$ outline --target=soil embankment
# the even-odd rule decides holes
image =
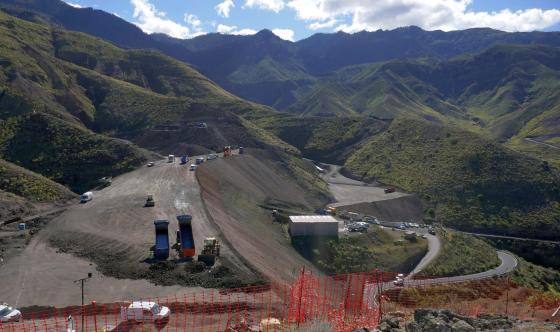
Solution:
[[[310,196],[289,174],[283,161],[273,154],[261,150],[249,149],[245,155],[236,155],[231,158],[221,159],[207,163],[196,172],[201,186],[203,200],[211,217],[229,242],[241,256],[265,276],[273,281],[290,281],[303,266],[317,273],[319,272],[292,247],[285,231],[285,226],[274,222],[269,210],[262,207],[271,205],[303,212],[312,212],[314,208],[325,203],[321,198]]]
[[[418,222],[422,220],[424,216],[424,213],[421,200],[415,196],[407,196],[386,200],[361,203],[343,206],[339,206],[339,209],[374,216],[380,220],[390,222],[395,222],[414,221]]]

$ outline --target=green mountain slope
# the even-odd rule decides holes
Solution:
[[[271,117],[266,117],[254,120],[258,125],[273,133],[280,138],[300,150],[305,157],[324,162],[342,164],[353,152],[374,135],[386,130],[387,122],[371,117],[346,117],[342,118],[322,117],[294,117],[287,114],[281,114]]]
[[[41,202],[51,202],[64,201],[75,197],[75,194],[65,187],[40,175],[6,161],[0,159],[0,192],[5,200],[17,201],[23,198],[30,201]],[[13,194],[11,196],[7,193]]]
[[[421,121],[398,118],[393,121],[387,131],[375,136],[347,159],[345,167],[352,173],[363,178],[396,185],[408,191],[419,193],[433,207],[427,213],[439,221],[451,226],[467,230],[532,237],[557,239],[560,232],[560,170],[547,163],[515,152],[467,131]]]
[[[238,144],[249,146],[273,146],[295,152],[294,148],[252,124],[248,119],[276,113],[271,109],[241,100],[225,91],[184,63],[151,50],[122,50],[111,44],[85,34],[66,31],[25,21],[0,13],[0,150],[0,157],[53,179],[79,192],[94,186],[100,177],[116,175],[138,166],[153,155],[139,146],[158,152],[179,154],[218,148],[223,145]],[[208,129],[197,129],[196,122],[207,122]]]

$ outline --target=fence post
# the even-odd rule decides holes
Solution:
[[[506,316],[508,315],[509,297],[510,282],[510,278],[508,275],[507,280],[506,298],[506,301],[505,314]]]
[[[47,313],[43,314],[43,323],[44,331],[47,332],[48,332],[47,324],[46,319],[47,314],[45,314]]]
[[[97,310],[96,301],[93,301],[91,302],[92,306],[94,325],[94,331],[96,332],[98,331],[97,324]]]
[[[379,270],[378,269],[376,275],[378,291],[377,293],[379,298],[378,297],[379,311],[379,316],[380,322],[383,318],[383,307],[382,309],[383,297],[382,293],[383,291],[383,278]]]
[[[303,293],[303,289],[305,274],[305,266],[303,266],[301,270],[300,285],[299,296],[298,300],[297,315],[296,314],[297,325],[299,328],[299,323],[301,316],[301,310]]]

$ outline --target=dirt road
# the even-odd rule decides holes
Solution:
[[[323,175],[323,179],[329,184],[329,189],[335,198],[337,202],[329,205],[336,207],[350,205],[367,202],[374,202],[394,199],[396,198],[409,196],[409,194],[401,192],[396,192],[387,194],[383,193],[385,188],[380,186],[367,184],[363,182],[351,179],[346,177],[340,173],[341,166],[335,165],[329,165],[329,170]]]
[[[200,196],[200,192],[194,173],[189,171],[187,166],[158,162],[153,168],[144,167],[116,178],[111,186],[94,193],[94,199],[87,203],[73,206],[59,217],[51,221],[32,241],[19,256],[13,258],[0,268],[0,292],[2,300],[18,306],[35,305],[45,305],[64,306],[79,303],[79,287],[72,281],[84,277],[89,272],[94,272],[94,277],[87,284],[86,292],[89,299],[106,302],[124,299],[166,295],[180,292],[199,291],[199,287],[156,286],[145,280],[116,279],[96,273],[96,268],[105,271],[109,270],[118,277],[125,277],[132,271],[140,277],[150,266],[143,262],[151,256],[149,249],[154,243],[153,220],[166,219],[170,221],[170,242],[174,243],[177,226],[175,216],[179,214],[192,214],[196,246],[200,249],[205,236],[220,236],[219,232],[207,218]],[[248,278],[254,277],[252,270],[225,244],[222,248],[222,257],[230,262],[240,276]],[[72,250],[77,250],[90,259],[83,259],[69,254],[61,253],[47,245],[54,239],[66,245]],[[143,208],[147,194],[153,194],[157,205],[152,208]],[[102,266],[93,265],[92,261],[101,262]]]

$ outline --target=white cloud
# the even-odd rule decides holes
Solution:
[[[496,12],[471,11],[468,7],[474,0],[330,0],[290,0],[286,5],[296,12],[297,18],[308,21],[319,21],[310,24],[309,29],[329,23],[333,20],[349,19],[349,23],[340,25],[334,29],[349,32],[355,32],[363,30],[392,29],[404,26],[416,25],[428,30],[440,29],[445,31],[478,27],[488,27],[508,31],[530,31],[549,27],[560,22],[560,10],[556,9],[544,10],[535,8],[515,11],[507,9]]]
[[[251,8],[256,8],[273,11],[273,12],[278,13],[284,8],[285,4],[283,0],[246,0],[244,7]]]
[[[192,14],[185,13],[184,16],[184,18],[185,22],[192,26],[192,27],[197,29],[201,28],[202,23],[201,21],[196,15]]]
[[[182,38],[182,39],[194,37],[203,33],[199,30],[192,33],[189,27],[180,24],[165,18],[165,13],[157,10],[157,8],[147,0],[130,0],[134,8],[133,18],[137,20],[135,24],[147,33],[163,33],[176,38]]]
[[[282,39],[294,42],[294,31],[290,29],[273,29],[272,31],[274,34]]]
[[[318,21],[320,22],[314,22],[308,25],[307,28],[311,30],[318,30],[322,29],[331,28],[335,26],[335,25],[340,21],[336,19],[332,19],[324,22]]]
[[[189,24],[194,31],[191,35],[191,37],[194,37],[205,34],[202,27],[202,22],[196,15],[192,14],[185,13],[184,16],[184,21]]]
[[[63,1],[67,4],[75,8],[85,8],[82,5],[66,1]]]
[[[218,14],[219,15],[223,17],[228,18],[230,15],[231,9],[235,7],[234,1],[232,0],[224,0],[224,1],[220,3],[216,6],[214,7]]]
[[[217,32],[222,34],[243,35],[252,35],[257,33],[257,31],[252,29],[240,29],[239,30],[237,26],[231,26],[220,24],[219,23],[216,29]]]

